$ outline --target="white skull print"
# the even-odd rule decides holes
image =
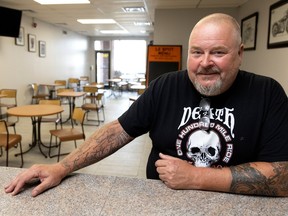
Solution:
[[[214,163],[218,161],[220,157],[221,146],[219,137],[218,136],[215,132],[211,131],[207,132],[208,131],[198,130],[190,135],[189,139],[187,143],[187,157],[194,161],[194,165],[197,167],[209,167]]]

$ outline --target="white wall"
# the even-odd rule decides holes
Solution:
[[[154,44],[159,45],[182,45],[183,51],[182,68],[185,69],[188,49],[188,40],[191,30],[198,20],[211,13],[220,12],[229,14],[235,17],[241,25],[241,20],[247,16],[258,11],[259,13],[258,24],[257,43],[255,51],[245,51],[241,69],[247,70],[259,74],[270,76],[277,80],[282,85],[288,95],[288,69],[287,64],[288,48],[267,49],[268,25],[269,17],[269,8],[271,4],[277,2],[277,0],[249,0],[246,4],[238,8],[224,8],[194,9],[158,9],[155,13],[155,21]]]
[[[28,84],[35,82],[38,83],[52,83],[57,79],[64,79],[66,80],[70,77],[79,77],[83,75],[89,75],[89,66],[94,63],[93,53],[89,49],[91,48],[89,38],[66,30],[67,34],[64,34],[62,29],[52,25],[36,20],[37,28],[32,28],[32,18],[23,15],[22,18],[21,24],[24,28],[25,34],[25,46],[16,46],[14,38],[0,36],[0,68],[1,74],[0,85],[0,89],[5,88],[15,88],[19,91],[17,96],[19,105],[31,103],[31,91]],[[37,51],[34,53],[28,51],[28,43],[27,34],[32,34],[36,35],[37,45]],[[40,58],[38,52],[38,40],[42,40],[46,42],[46,58]]]
[[[284,48],[271,49],[267,49],[268,32],[269,18],[269,7],[278,0],[249,0],[246,4],[241,7],[239,11],[239,23],[244,18],[256,12],[260,13],[259,14],[258,21],[258,27],[256,45],[256,50],[250,51],[245,51],[242,66],[241,68],[250,71],[260,74],[272,77],[278,81],[282,85],[288,95],[288,66],[287,62],[288,58],[288,47]]]

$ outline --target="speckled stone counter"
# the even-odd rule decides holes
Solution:
[[[80,215],[101,215],[106,216],[113,215],[133,215],[137,216],[141,215],[145,216],[150,215],[169,215],[173,216],[178,215],[203,215],[207,216],[211,215],[263,215],[288,215],[288,198],[277,198],[246,196],[221,193],[186,190],[172,190],[166,187],[161,181],[119,177],[89,175],[85,174],[74,174],[66,178],[59,186],[49,190],[35,198],[31,197],[31,191],[34,186],[32,185],[27,186],[25,190],[16,196],[12,196],[4,192],[4,185],[12,179],[22,169],[12,168],[0,167],[0,183],[2,188],[0,194],[0,215],[10,216],[27,215],[32,216],[71,215],[75,216]]]

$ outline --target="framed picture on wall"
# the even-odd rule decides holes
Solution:
[[[46,42],[44,41],[39,41],[39,47],[38,45],[39,49],[39,57],[46,57]]]
[[[244,50],[255,50],[256,48],[257,30],[258,16],[258,12],[257,12],[248,16],[241,20],[241,34],[244,45]]]
[[[19,46],[24,46],[25,44],[25,43],[24,28],[22,27],[20,27],[19,33],[19,37],[15,38],[15,44]]]
[[[36,36],[32,34],[28,34],[28,51],[31,52],[36,52]]]
[[[282,0],[270,6],[269,21],[268,37],[267,46],[268,49],[271,48],[288,47],[288,0]]]

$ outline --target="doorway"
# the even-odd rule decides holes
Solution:
[[[95,71],[95,81],[99,83],[103,83],[107,82],[108,79],[110,79],[111,61],[111,52],[109,51],[96,51],[95,54],[95,60],[96,64]]]

